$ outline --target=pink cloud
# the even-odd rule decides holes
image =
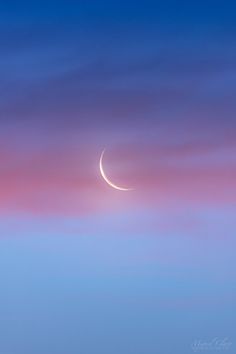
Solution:
[[[43,214],[57,213],[65,215],[79,215],[115,209],[134,207],[138,205],[155,207],[167,204],[178,205],[178,203],[193,204],[233,204],[236,200],[235,184],[236,178],[236,167],[232,163],[224,164],[223,169],[221,162],[207,165],[181,164],[181,158],[187,155],[192,156],[200,155],[209,150],[208,146],[204,147],[191,146],[176,148],[161,148],[149,146],[145,148],[135,147],[126,155],[122,149],[108,152],[106,158],[107,171],[116,183],[135,187],[135,191],[131,193],[120,193],[111,189],[102,181],[98,168],[99,149],[92,148],[88,150],[81,148],[48,148],[43,151],[27,153],[1,146],[0,153],[1,164],[0,173],[1,177],[0,190],[0,212],[12,212],[16,211]],[[216,152],[216,148],[210,147],[211,151]]]

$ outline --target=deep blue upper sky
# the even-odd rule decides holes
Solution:
[[[117,116],[104,112],[104,106],[110,103],[116,112],[123,110],[118,119],[127,121],[127,105],[136,101],[137,108],[141,103],[138,89],[148,110],[154,112],[156,102],[165,113],[159,116],[160,120],[172,117],[171,109],[177,108],[176,99],[181,107],[182,120],[193,119],[194,110],[199,118],[210,122],[211,126],[213,120],[220,121],[209,98],[214,96],[215,110],[219,112],[217,94],[220,89],[222,103],[219,105],[227,125],[232,126],[234,106],[233,94],[235,85],[232,80],[236,53],[234,36],[236,32],[235,9],[235,2],[203,1],[190,2],[166,1],[131,1],[120,2],[102,1],[75,2],[57,1],[12,1],[1,3],[0,10],[1,87],[3,103],[0,109],[2,113],[0,119],[16,119],[29,116],[31,120],[49,120],[72,111],[81,112],[80,116],[88,115],[95,125],[98,119],[92,118],[90,101],[100,101],[94,105],[101,114],[99,120],[116,124]],[[155,124],[156,118],[150,112],[146,112],[145,121]],[[202,78],[200,92],[189,93],[197,88],[196,77]],[[144,120],[144,116],[138,119],[138,114],[133,114],[129,120]],[[182,109],[186,104],[192,107],[187,114]],[[48,114],[53,103],[55,107],[50,118]],[[68,113],[66,118],[75,121]],[[197,101],[193,110],[192,100]],[[42,116],[34,118],[40,111]],[[192,97],[183,97],[187,93]],[[83,120],[77,116],[76,121]],[[168,104],[170,111],[165,110]]]
[[[133,23],[141,27],[144,24],[156,24],[160,23],[165,24],[171,27],[188,25],[190,29],[196,26],[200,29],[205,25],[209,28],[214,27],[223,30],[235,30],[235,3],[232,1],[196,1],[192,2],[188,1],[121,1],[117,2],[105,1],[44,1],[16,1],[2,2],[0,6],[2,20],[13,22],[17,20],[22,22],[27,21],[38,22],[36,21],[49,22],[60,21],[69,23],[78,21],[86,23],[93,26],[99,23],[102,27],[108,23],[112,24],[129,22],[131,27]]]

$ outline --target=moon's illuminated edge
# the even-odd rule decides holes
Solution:
[[[118,186],[110,181],[108,177],[106,175],[103,168],[103,158],[105,151],[105,149],[104,149],[101,154],[99,163],[100,171],[101,174],[103,178],[109,186],[117,190],[124,191],[130,191],[134,189],[131,188],[126,188]]]

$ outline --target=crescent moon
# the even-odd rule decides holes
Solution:
[[[127,188],[121,187],[111,182],[107,176],[106,175],[103,168],[103,157],[105,152],[105,148],[102,152],[100,159],[99,166],[100,168],[100,172],[103,178],[107,183],[109,186],[117,190],[124,191],[130,191],[134,189],[130,188]]]

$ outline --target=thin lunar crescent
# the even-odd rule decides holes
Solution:
[[[105,148],[102,152],[100,159],[100,164],[99,162],[100,170],[101,174],[103,178],[107,183],[110,186],[115,189],[122,191],[130,191],[134,189],[130,188],[127,188],[121,187],[111,182],[107,176],[106,175],[103,168],[103,157],[105,152]]]

